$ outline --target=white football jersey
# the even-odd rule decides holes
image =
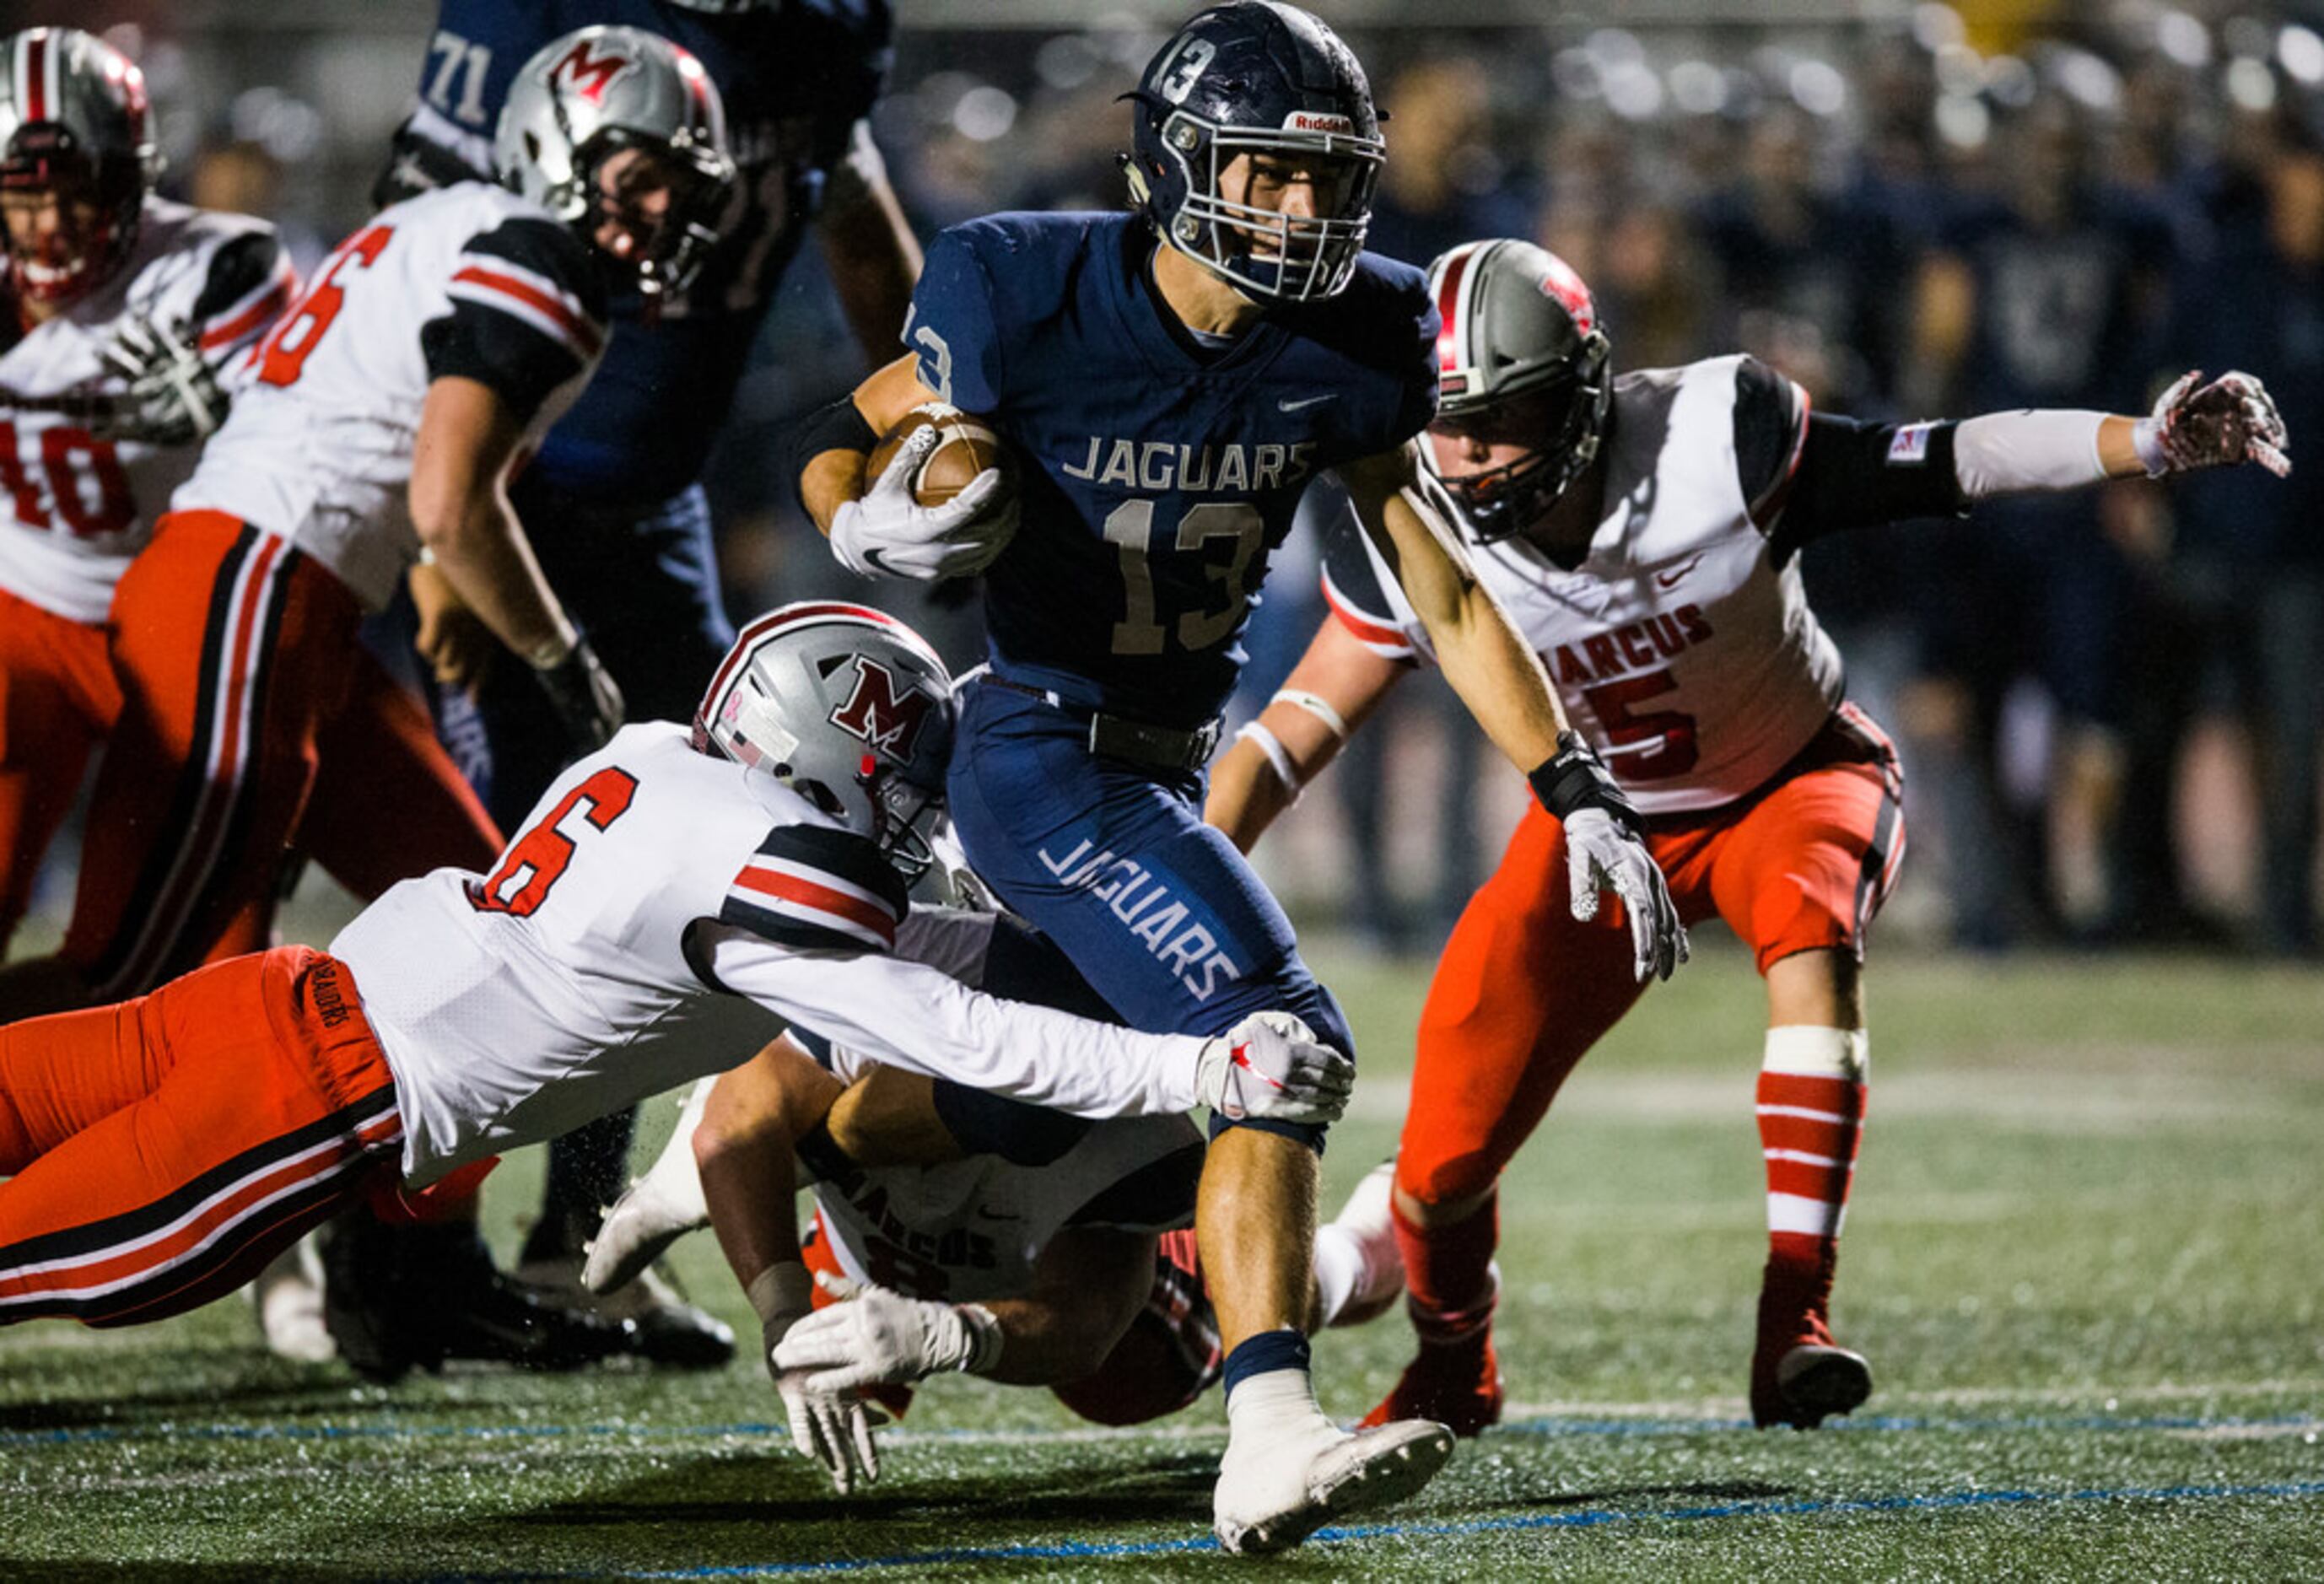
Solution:
[[[0,587],[57,615],[92,625],[106,620],[115,586],[177,487],[195,470],[199,443],[171,447],[97,437],[82,416],[23,404],[107,399],[123,384],[100,361],[128,317],[142,316],[166,331],[185,326],[212,364],[224,373],[272,323],[294,293],[296,278],[270,226],[244,216],[204,211],[149,196],[129,257],[112,277],[0,352]]]
[[[469,1160],[541,1139],[747,1059],[795,1018],[871,1059],[1087,1117],[1189,1111],[1201,1040],[1146,1035],[978,993],[930,962],[957,966],[987,926],[909,912],[902,881],[873,848],[764,775],[692,748],[684,726],[634,724],[559,775],[487,877],[448,869],[395,885],[337,935],[329,951],[348,965],[394,1076],[406,1132],[404,1174],[421,1184]]]
[[[874,1282],[919,1299],[969,1302],[1024,1295],[1044,1248],[1069,1226],[1159,1231],[1191,1225],[1204,1151],[1203,1131],[1185,1115],[1122,1118],[1096,1124],[1057,1159],[1038,1166],[1015,1165],[988,1154],[929,1166],[857,1170],[812,1184],[819,1224],[842,1270],[855,1280]],[[833,1048],[832,1071],[850,1082],[872,1064],[845,1047]]]
[[[433,381],[454,374],[475,379],[497,391],[526,424],[527,451],[578,393],[600,357],[605,335],[603,282],[589,247],[543,207],[498,186],[467,181],[384,208],[328,257],[302,297],[253,354],[246,388],[171,507],[222,511],[289,541],[332,569],[371,609],[384,606],[419,549],[405,494],[422,403]]]
[[[1778,566],[1763,523],[1774,521],[1807,435],[1807,400],[1794,384],[1761,374],[1740,398],[1782,403],[1790,458],[1754,500],[1746,497],[1736,447],[1738,373],[1747,360],[1738,355],[1617,379],[1602,519],[1582,562],[1567,570],[1518,537],[1466,548],[1480,576],[1541,656],[1570,719],[1644,815],[1715,808],[1751,793],[1784,767],[1819,731],[1842,697],[1841,658],[1807,605],[1796,557]],[[1427,635],[1367,538],[1350,524],[1334,539],[1323,589],[1342,625],[1375,652],[1398,658],[1427,656]]]

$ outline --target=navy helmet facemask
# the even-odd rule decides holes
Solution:
[[[1329,28],[1304,11],[1268,0],[1232,0],[1194,17],[1153,58],[1134,91],[1133,152],[1123,161],[1133,201],[1164,242],[1260,300],[1304,301],[1333,296],[1346,286],[1368,233],[1372,198],[1386,152],[1367,79],[1353,54]],[[1314,199],[1312,217],[1251,199],[1270,180],[1309,182]],[[1230,192],[1225,179],[1242,160]]]

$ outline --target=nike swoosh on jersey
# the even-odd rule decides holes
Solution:
[[[1658,587],[1667,590],[1674,587],[1700,565],[1703,556],[1698,555],[1671,572],[1655,574],[1655,580]]]
[[[1277,403],[1279,411],[1287,413],[1338,399],[1336,392],[1323,394],[1296,400],[1279,399]]]

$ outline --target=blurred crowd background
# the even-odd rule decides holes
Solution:
[[[1912,418],[2040,404],[2140,412],[2179,371],[2245,367],[2266,379],[2291,428],[2295,474],[2281,483],[2255,470],[1985,510],[1975,521],[1914,524],[1816,546],[1806,564],[1812,598],[1849,660],[1849,690],[1902,740],[1909,778],[1906,883],[1883,929],[1964,945],[2177,944],[2286,955],[2315,952],[2319,727],[2324,727],[2324,6],[2093,0],[2082,4],[1745,4],[1703,0],[1597,8],[1485,0],[1397,5],[1310,0],[1359,50],[1391,120],[1373,247],[1416,262],[1478,235],[1526,235],[1561,253],[1594,286],[1622,368],[1748,349],[1803,382],[1822,410]],[[173,193],[278,220],[309,264],[354,223],[421,71],[435,7],[420,0],[17,0],[0,20],[99,25],[144,63],[160,110]],[[1114,99],[1192,4],[1082,5],[1061,0],[898,0],[899,49],[875,129],[910,216],[923,232],[998,207],[1117,207],[1128,117]],[[1303,916],[1329,917],[1390,950],[1432,950],[1510,827],[1525,792],[1437,684],[1399,691],[1395,713],[1310,795],[1262,864]],[[733,610],[848,587],[798,511],[781,465],[786,425],[865,373],[809,249],[767,327],[711,479]],[[1251,693],[1263,702],[1316,628],[1313,545],[1294,538],[1253,625]],[[956,661],[975,652],[973,604],[925,603],[875,594],[929,625]]]

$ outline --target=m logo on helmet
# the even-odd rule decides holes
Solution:
[[[580,39],[548,74],[553,87],[563,87],[595,105],[601,104],[611,83],[635,63],[628,57],[612,53],[592,55],[590,48],[591,40]]]
[[[856,683],[847,700],[830,714],[830,723],[865,741],[876,751],[899,763],[908,764],[914,756],[934,698],[922,689],[907,682],[899,692],[896,677],[888,668],[860,653],[853,657],[857,671]]]

